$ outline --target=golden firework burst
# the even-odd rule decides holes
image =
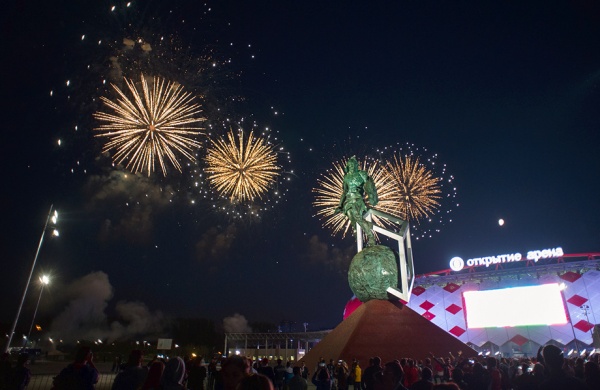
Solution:
[[[277,155],[272,145],[262,138],[254,136],[252,131],[245,140],[242,130],[236,137],[231,129],[227,135],[227,139],[221,138],[211,141],[211,145],[208,149],[206,159],[207,166],[205,170],[209,181],[221,195],[228,197],[232,201],[242,202],[260,198],[276,180],[280,173],[281,168],[277,164]]]
[[[393,161],[387,161],[385,167],[384,173],[387,181],[394,187],[393,195],[394,201],[389,204],[390,208],[387,210],[383,210],[410,222],[414,222],[418,223],[422,220],[427,218],[439,208],[441,196],[440,179],[436,177],[420,162],[418,157],[405,156],[404,158],[395,155]]]
[[[206,119],[198,116],[201,112],[200,105],[194,102],[194,96],[188,92],[184,92],[182,85],[154,76],[151,87],[146,78],[141,74],[141,94],[133,80],[124,79],[132,96],[131,100],[118,86],[111,84],[119,97],[114,101],[104,97],[100,97],[104,104],[111,109],[114,113],[96,112],[93,117],[104,123],[93,130],[100,132],[96,137],[104,137],[108,139],[103,148],[103,152],[116,151],[112,157],[114,162],[118,164],[127,160],[126,168],[135,173],[146,170],[149,177],[155,169],[156,159],[160,165],[163,175],[167,174],[166,159],[181,173],[181,165],[177,158],[176,151],[193,162],[194,158],[194,149],[201,146],[195,138],[203,129],[194,125]]]
[[[348,160],[344,158],[340,161],[333,163],[333,167],[328,170],[317,179],[317,187],[312,189],[315,194],[313,205],[317,210],[316,216],[320,218],[323,222],[324,227],[331,229],[333,235],[341,233],[344,238],[351,227],[350,221],[346,215],[342,213],[335,213],[336,206],[337,208],[343,191],[344,168]],[[367,163],[364,159],[359,169],[366,171],[373,179],[378,195],[378,202],[377,207],[367,206],[369,207],[389,213],[393,210],[394,195],[396,191],[394,187],[383,170],[376,161]],[[383,224],[389,226],[393,225],[390,221],[373,216],[374,222],[379,225]]]

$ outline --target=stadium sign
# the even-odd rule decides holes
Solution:
[[[493,264],[497,264],[513,262],[517,262],[524,259],[536,262],[540,259],[555,258],[563,256],[564,253],[561,247],[556,247],[556,248],[528,251],[525,257],[520,253],[518,252],[510,254],[505,254],[493,256],[489,256],[469,259],[465,261],[459,257],[452,258],[449,263],[450,267],[453,271],[460,271],[466,266],[471,267],[482,266],[488,267]]]

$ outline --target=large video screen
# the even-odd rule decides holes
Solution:
[[[473,291],[467,291],[463,293],[464,306],[467,328],[500,327],[508,327],[532,325],[546,325],[567,324],[567,318],[559,284],[546,284],[534,286],[507,288],[495,290]]]

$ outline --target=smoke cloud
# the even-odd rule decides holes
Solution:
[[[163,328],[164,320],[162,313],[158,312],[152,313],[144,303],[121,301],[116,304],[115,309],[118,315],[118,320],[109,324],[107,319],[106,310],[113,295],[113,288],[106,273],[100,271],[91,273],[77,280],[65,288],[68,302],[63,310],[53,321],[50,328],[50,336],[58,337],[68,342],[80,339],[93,340],[100,339],[110,341],[128,339],[134,336],[158,332]]]
[[[321,241],[318,236],[314,235],[310,237],[307,247],[306,256],[310,263],[324,265],[330,269],[345,275],[348,269],[354,253],[354,249],[352,246],[344,248],[333,247]]]
[[[51,335],[60,334],[61,336],[74,335],[79,336],[89,332],[94,333],[102,327],[106,322],[105,310],[108,302],[113,297],[113,291],[108,279],[108,275],[102,272],[93,272],[74,282],[69,286],[66,289],[69,302],[63,312],[52,322],[51,329]]]
[[[232,244],[235,240],[237,232],[236,226],[232,224],[228,226],[223,230],[218,227],[212,227],[204,233],[196,244],[196,253],[198,261],[207,267],[210,272],[215,272],[218,264],[222,262],[231,249]]]
[[[223,327],[225,332],[230,333],[248,333],[253,331],[248,324],[247,320],[242,314],[236,313],[232,316],[223,318]]]
[[[88,201],[85,207],[90,211],[109,216],[103,222],[100,228],[99,237],[101,241],[110,241],[120,239],[136,243],[148,243],[152,237],[154,222],[155,217],[166,207],[170,204],[174,195],[172,188],[168,186],[164,188],[154,183],[146,177],[125,172],[114,170],[107,175],[99,176],[91,176],[86,184],[85,189]]]
[[[152,313],[144,303],[140,302],[133,302],[121,301],[116,304],[116,310],[120,317],[125,323],[114,321],[111,325],[111,331],[107,338],[110,340],[125,339],[135,335],[159,332],[163,329],[164,323],[164,318],[161,312]]]

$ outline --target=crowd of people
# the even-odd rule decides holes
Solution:
[[[311,375],[309,369],[301,361],[299,366],[291,367],[290,361],[285,367],[279,359],[274,367],[265,359],[252,363],[251,359],[235,356],[224,361],[221,378],[210,390],[219,390],[250,389],[242,382],[246,378],[257,376],[263,377],[270,387],[252,387],[252,389],[306,390],[309,381],[319,390],[361,390],[438,390],[442,389],[467,390],[600,390],[600,353],[587,357],[565,358],[561,349],[553,345],[548,345],[540,349],[535,358],[507,358],[492,356],[479,356],[467,358],[459,352],[457,356],[437,357],[431,354],[429,358],[419,360],[404,358],[383,363],[379,357],[372,357],[363,371],[358,360],[354,359],[350,365],[343,360],[334,361],[321,358]],[[236,375],[231,375],[230,366],[236,362]]]
[[[190,360],[186,363],[181,357],[173,357],[166,361],[157,357],[144,365],[142,350],[132,350],[125,364],[116,364],[113,368],[117,373],[112,384],[112,390],[204,390],[204,385],[207,369],[201,365],[202,358]],[[93,362],[93,353],[89,347],[82,347],[77,350],[74,362],[66,366],[53,380],[53,390],[94,390],[99,378],[99,373]]]
[[[451,354],[444,358],[433,356],[419,361],[407,358],[390,361],[383,364],[379,357],[372,357],[367,367],[361,372],[358,362],[354,360],[352,369],[346,370],[344,362],[340,360],[336,366],[321,360],[312,378],[317,390],[348,390],[348,386],[353,383],[355,390],[430,390],[434,389],[477,390],[600,390],[600,354],[591,355],[587,360],[582,357],[571,359],[564,358],[562,350],[554,345],[547,345],[539,350],[536,358],[513,358],[481,357],[467,358],[458,353],[456,357]]]
[[[600,354],[570,359],[564,357],[561,349],[553,345],[547,345],[540,349],[535,358],[464,357],[460,351],[457,356],[437,357],[431,354],[429,358],[419,360],[404,358],[383,363],[379,357],[372,357],[364,370],[355,358],[350,365],[346,361],[330,359],[328,363],[322,358],[312,372],[302,361],[295,365],[290,360],[284,364],[279,358],[274,365],[266,358],[255,360],[241,356],[234,356],[218,360],[214,358],[205,366],[202,356],[190,360],[176,356],[166,360],[156,357],[147,363],[143,362],[143,353],[139,350],[132,350],[125,364],[115,364],[116,375],[111,390],[307,390],[310,382],[319,390],[368,390],[437,390],[441,389],[464,390],[600,390]],[[100,376],[93,362],[93,354],[90,348],[82,347],[77,351],[74,361],[63,369],[53,380],[53,390],[94,390]],[[19,355],[16,366],[11,366],[8,353],[0,357],[0,390],[26,390],[31,377],[31,371],[27,367],[28,355]]]
[[[16,365],[13,367],[10,361],[10,355],[7,353],[3,353],[0,357],[0,390],[6,389],[9,390],[23,390],[27,388],[31,378],[31,372],[27,365],[29,361],[29,354],[20,354],[17,359]]]
[[[466,357],[459,352],[457,356],[437,357],[433,355],[423,360],[404,358],[383,363],[379,357],[372,357],[363,371],[357,359],[351,362],[320,359],[318,365],[311,371],[302,361],[295,366],[291,361],[284,364],[279,358],[274,364],[267,359],[254,360],[241,356],[233,356],[218,362],[213,358],[197,381],[193,380],[195,363],[182,364],[186,372],[182,374],[179,388],[203,389],[205,377],[208,390],[306,390],[310,382],[319,390],[434,390],[442,389],[465,390],[545,390],[549,389],[588,390],[600,390],[600,355],[596,354],[587,358],[565,359],[561,349],[551,344],[540,349],[535,358]],[[112,387],[116,390],[135,387]]]

